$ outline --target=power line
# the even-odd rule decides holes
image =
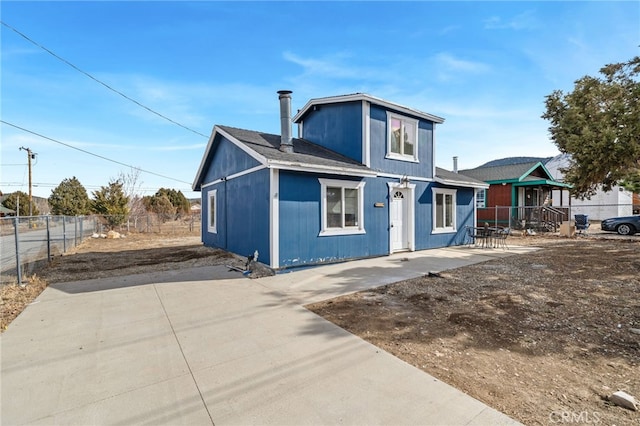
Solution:
[[[31,43],[40,48],[59,60],[98,83],[117,94],[134,103],[140,107],[182,128],[208,139],[210,137],[206,135],[188,127],[168,117],[148,107],[107,84],[76,66],[72,63],[61,57],[49,49],[33,40],[15,28],[0,20],[0,23],[16,33]]]
[[[34,135],[39,137],[62,145],[76,150],[92,156],[130,168],[140,170],[141,172],[153,175],[178,182],[186,184],[191,185],[191,183],[149,171],[115,160],[96,154],[57,140],[43,135],[25,128],[19,126],[0,119],[0,123],[2,123],[23,131]]]

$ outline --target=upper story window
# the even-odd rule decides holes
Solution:
[[[386,158],[417,162],[418,160],[418,145],[417,141],[418,135],[418,122],[417,120],[391,113],[387,113],[387,127],[388,131],[387,138],[387,153]]]
[[[334,180],[320,178],[319,181],[321,185],[321,198],[322,220],[320,236],[354,234],[364,233],[364,206],[363,202],[364,198],[363,189],[366,182],[358,181]]]

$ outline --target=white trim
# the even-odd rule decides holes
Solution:
[[[365,234],[364,219],[364,191],[365,181],[359,181],[337,180],[332,179],[318,178],[321,188],[321,228],[318,236],[350,235],[357,234]],[[354,227],[328,228],[327,221],[326,188],[329,186],[358,190],[358,224]],[[342,202],[344,208],[344,197]],[[341,192],[344,196],[344,191]],[[343,215],[344,218],[344,210]]]
[[[213,185],[220,183],[224,181],[224,179],[218,179],[216,180],[211,182],[205,185],[201,185],[201,190]]]
[[[446,185],[461,187],[476,188],[481,188],[485,189],[489,188],[489,184],[481,183],[476,183],[453,180],[444,179],[436,176],[433,180],[436,182]]]
[[[410,176],[399,174],[386,173],[378,172],[377,177],[395,178],[400,179],[406,177],[410,180],[412,181],[429,182],[433,182],[434,180],[433,178],[414,176]]]
[[[474,200],[476,207],[482,208],[486,208],[487,200],[487,189],[481,188],[479,188],[474,191]],[[483,195],[482,199],[483,203],[483,205],[482,206],[478,206],[478,202],[480,199],[479,194],[482,193]]]
[[[217,226],[218,222],[217,215],[218,217],[217,188],[208,192],[207,196],[208,202],[207,227],[207,232],[217,234]],[[212,202],[213,199],[213,218],[214,226],[211,226]]]
[[[231,175],[225,178],[221,178],[201,186],[201,189],[204,188],[220,183],[226,180],[231,180],[251,173],[264,169],[268,168],[264,165],[260,165]]]
[[[373,104],[382,106],[399,112],[399,113],[412,115],[438,124],[443,123],[445,119],[437,116],[404,106],[363,93],[355,93],[355,94],[335,96],[322,98],[310,99],[300,111],[293,117],[292,121],[297,122],[306,114],[309,109],[315,105],[329,104],[336,103],[341,103],[365,100]]]
[[[269,215],[270,227],[270,266],[275,269],[279,268],[279,170],[275,169],[270,169],[269,173],[270,175],[270,192],[269,199],[270,217]]]
[[[217,124],[213,128],[212,133],[209,139],[197,173],[192,185],[192,189],[195,191],[204,170],[204,166],[210,154],[216,135],[220,134],[233,144],[263,165],[267,165],[267,158],[254,151],[222,129]],[[201,184],[199,188],[203,188]]]
[[[452,189],[440,188],[432,188],[432,234],[438,234],[453,233],[457,232],[457,190]],[[452,227],[448,227],[436,228],[436,222],[437,206],[436,197],[437,194],[450,195],[452,196]],[[442,207],[446,206],[446,202]]]
[[[473,208],[473,221],[471,225],[473,227],[474,227],[478,224],[477,219],[478,218],[477,213],[478,209],[476,203],[476,193],[478,190],[477,188],[475,191],[474,189]]]
[[[192,190],[195,191],[206,161],[209,152],[212,146],[215,134],[216,134],[216,125],[214,127],[208,141],[207,146],[205,150],[205,154],[202,158],[195,178],[192,184]]]
[[[315,165],[302,163],[296,163],[279,160],[268,160],[268,167],[286,170],[294,171],[323,173],[339,175],[365,177],[373,177],[377,176],[377,172],[371,170],[355,169],[339,167]]]
[[[418,146],[418,140],[419,124],[418,120],[408,117],[390,111],[386,111],[386,153],[385,158],[390,159],[410,162],[419,163]],[[414,152],[410,155],[401,153],[391,152],[391,145],[392,133],[391,122],[393,119],[401,121],[401,128],[411,127],[414,133],[413,148]],[[399,144],[399,150],[404,151],[404,144],[401,137]]]
[[[365,166],[370,167],[371,165],[371,150],[370,119],[371,121],[370,112],[370,103],[364,100],[363,99],[362,104],[363,117],[362,122],[363,148],[362,157],[363,161],[362,161]]]
[[[408,195],[407,202],[408,206],[407,217],[407,234],[409,246],[409,251],[415,251],[415,191],[416,185],[411,183],[405,184],[398,182],[387,182],[389,198],[388,220],[389,228],[389,254],[393,254],[392,245],[392,237],[390,228],[391,220],[391,210],[390,206],[394,191],[397,189],[408,189]]]

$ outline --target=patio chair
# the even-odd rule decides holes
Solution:
[[[488,247],[489,242],[490,238],[490,233],[487,227],[481,228],[473,227],[469,226],[467,229],[467,239],[469,243],[468,246],[475,245],[479,245],[484,248],[484,247]]]
[[[580,214],[574,214],[576,230],[577,230],[579,234],[585,233],[585,235],[588,228],[589,228],[590,224],[588,220],[588,215]]]
[[[511,229],[507,227],[499,230],[494,233],[493,236],[494,242],[497,248],[509,249],[506,243],[507,238],[510,234],[511,233]]]

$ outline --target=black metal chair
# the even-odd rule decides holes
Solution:
[[[467,227],[467,235],[469,243],[468,246],[475,245],[479,245],[484,248],[484,247],[488,247],[491,233],[489,231],[487,227],[482,228],[472,227]]]
[[[576,226],[576,230],[577,230],[579,234],[586,233],[590,225],[589,221],[588,220],[588,215],[580,214],[576,214],[574,215]]]
[[[493,236],[494,242],[497,248],[509,249],[506,243],[507,238],[510,234],[511,233],[511,229],[507,227],[499,230],[494,233]]]

